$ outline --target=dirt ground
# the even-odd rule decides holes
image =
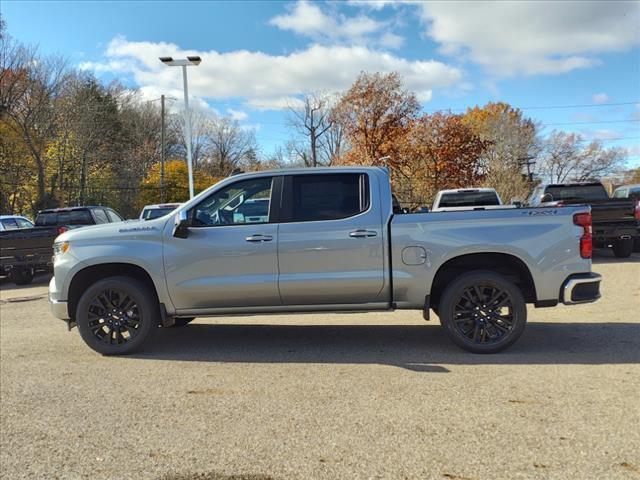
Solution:
[[[46,297],[46,277],[30,287],[17,288],[3,281],[0,287],[0,478],[219,480],[242,479],[512,479],[631,479],[640,477],[640,253],[624,262],[600,251],[593,270],[603,274],[602,299],[595,304],[529,310],[529,323],[521,339],[507,352],[490,356],[473,355],[460,350],[447,340],[436,319],[425,323],[419,312],[200,319],[183,329],[161,329],[143,354],[114,358],[101,357],[83,344],[76,329],[67,333],[65,324],[50,315]]]

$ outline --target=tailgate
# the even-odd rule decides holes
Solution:
[[[626,221],[635,222],[634,214],[635,202],[626,199],[622,201],[605,201],[601,203],[596,202],[591,204],[593,223],[604,223]]]
[[[56,227],[37,227],[29,229],[23,229],[4,232],[0,235],[0,260],[3,265],[18,263],[39,263],[44,261],[49,262],[52,255],[52,247],[54,239],[58,236],[58,231]]]

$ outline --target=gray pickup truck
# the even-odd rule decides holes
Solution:
[[[331,312],[421,310],[426,320],[433,309],[449,337],[462,348],[479,353],[493,353],[514,344],[526,325],[527,303],[540,307],[596,301],[599,297],[600,276],[591,272],[591,217],[588,205],[556,208],[511,208],[476,211],[429,213],[401,213],[394,203],[387,170],[374,167],[276,170],[231,176],[206,190],[170,214],[153,220],[89,227],[61,234],[54,243],[54,276],[48,288],[53,315],[78,328],[88,346],[103,354],[129,353],[139,348],[158,327],[184,326],[195,317],[237,314],[276,314],[284,312]]]

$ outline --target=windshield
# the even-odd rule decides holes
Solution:
[[[605,200],[609,198],[606,191],[602,185],[571,185],[564,186],[560,185],[554,186],[553,185],[546,188],[545,193],[551,195],[553,201],[582,201]]]
[[[442,195],[438,207],[462,207],[485,206],[489,206],[500,205],[497,196],[494,192],[457,192],[453,193],[447,193]]]

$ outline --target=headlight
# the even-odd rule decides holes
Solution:
[[[53,245],[53,250],[54,256],[62,255],[68,251],[70,247],[70,243],[68,241],[65,241],[61,242],[55,242]]]

